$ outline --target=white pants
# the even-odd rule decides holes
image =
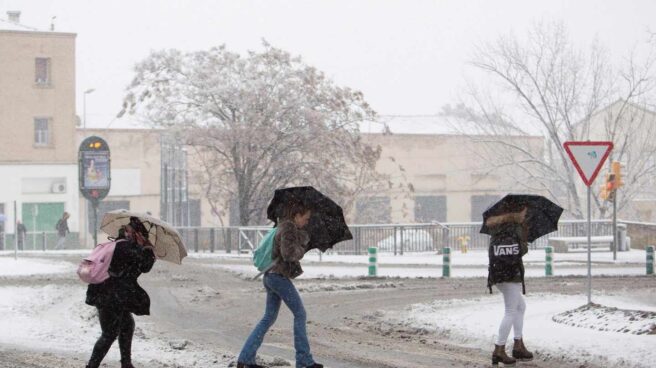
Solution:
[[[505,313],[500,325],[496,345],[505,345],[511,329],[512,327],[514,331],[514,339],[522,339],[523,322],[526,305],[522,293],[522,284],[515,282],[506,282],[497,284],[496,285],[497,289],[503,294],[505,309]]]

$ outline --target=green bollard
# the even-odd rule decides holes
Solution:
[[[442,268],[443,273],[442,277],[450,277],[450,271],[451,267],[450,260],[451,249],[448,247],[444,247],[443,250],[443,270]]]
[[[371,277],[376,277],[377,275],[377,247],[369,247],[368,249],[369,259],[368,276]]]
[[[646,249],[646,274],[649,275],[653,275],[654,273],[654,251],[655,247],[653,246],[648,246]]]
[[[545,249],[545,276],[553,276],[553,247],[551,246],[546,246]]]

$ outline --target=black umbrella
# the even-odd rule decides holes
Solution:
[[[528,227],[528,242],[532,242],[540,237],[557,230],[558,226],[558,221],[564,209],[542,196],[536,195],[513,194],[509,194],[486,210],[483,214],[483,224],[480,233],[493,235],[495,229],[486,225],[487,219],[493,216],[520,212],[525,209],[527,210],[523,223]]]
[[[312,214],[309,222],[304,229],[309,233],[310,241],[307,250],[318,249],[324,252],[339,242],[353,239],[352,235],[345,221],[342,208],[332,200],[311,186],[306,186],[302,187],[293,187],[275,190],[274,196],[267,209],[267,218],[277,224],[278,218],[282,217],[283,211],[287,202],[293,201],[299,201],[312,209]]]

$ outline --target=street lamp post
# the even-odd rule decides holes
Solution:
[[[86,96],[91,93],[95,91],[95,89],[93,88],[91,88],[83,92],[83,129],[86,130]]]
[[[95,90],[93,87],[84,91],[83,96],[83,131],[86,136],[86,96],[89,94],[94,92]],[[84,245],[86,248],[88,241],[88,234],[89,230],[88,223],[88,200],[85,199],[85,204],[86,204],[84,212],[85,213],[84,228]]]

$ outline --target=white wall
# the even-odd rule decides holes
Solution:
[[[78,174],[78,165],[57,164],[45,165],[37,165],[21,164],[12,165],[2,164],[0,168],[0,201],[5,207],[5,232],[14,233],[14,201],[17,201],[18,219],[22,218],[22,203],[37,202],[65,202],[65,211],[71,213],[69,220],[69,227],[72,232],[79,231],[78,216],[80,209],[79,205]],[[44,184],[49,179],[59,182],[65,181],[66,187],[66,192],[61,194],[44,192],[50,187]]]
[[[111,168],[111,187],[108,196],[138,196],[144,194],[142,193],[141,170],[139,169],[115,169]]]

